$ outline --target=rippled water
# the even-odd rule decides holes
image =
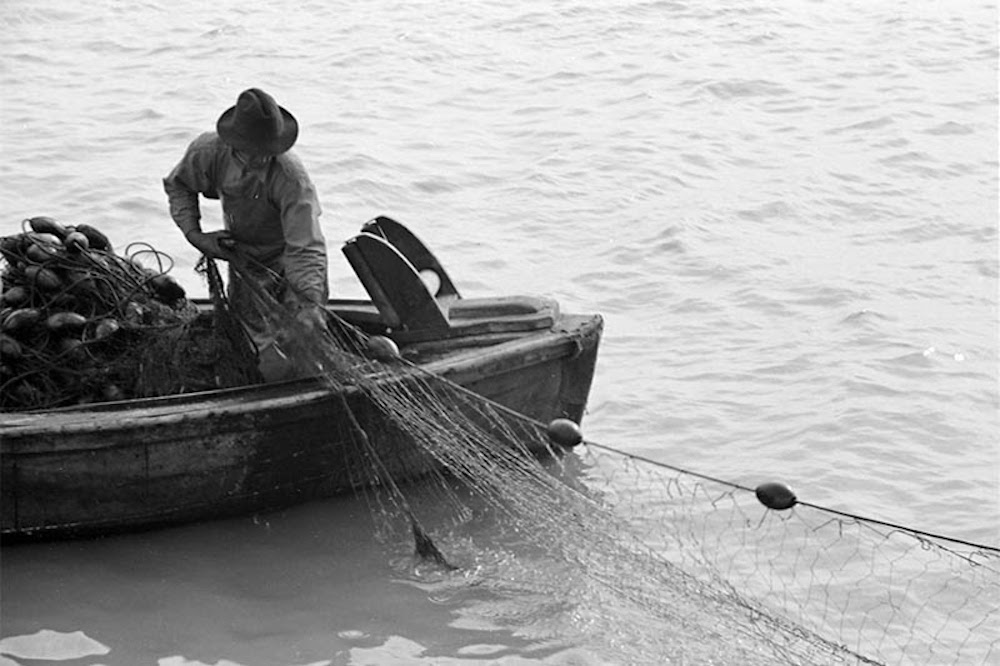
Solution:
[[[243,87],[262,86],[298,116],[302,129],[297,148],[319,189],[331,252],[333,293],[353,297],[363,293],[337,249],[366,219],[383,212],[406,222],[433,248],[465,295],[530,293],[557,297],[565,310],[602,313],[608,322],[585,428],[590,439],[748,485],[773,477],[788,481],[802,499],[979,542],[1000,543],[997,264],[997,12],[991,2],[759,2],[387,2],[28,2],[9,0],[3,11],[1,223],[13,233],[23,218],[41,214],[95,224],[118,242],[146,241],[176,258],[175,276],[196,294],[205,290],[191,269],[196,257],[170,222],[160,181],[196,134],[210,127]],[[80,630],[113,649],[100,663],[169,663],[178,656],[210,663],[307,663],[336,655],[355,664],[413,661],[429,646],[449,659],[588,658],[571,652],[545,652],[538,621],[512,609],[502,636],[489,623],[455,621],[455,608],[431,603],[372,540],[364,508],[345,499],[275,516],[268,532],[244,521],[101,542],[3,551],[3,635]]]

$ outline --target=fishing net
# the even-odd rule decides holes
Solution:
[[[350,455],[365,472],[358,481],[387,535],[402,523],[416,538],[417,552],[445,572],[455,568],[453,552],[467,565],[442,580],[436,593],[458,599],[475,584],[477,595],[487,586],[477,573],[494,552],[492,571],[505,577],[503,589],[539,599],[539,608],[578,627],[580,637],[612,663],[686,664],[987,663],[1000,654],[997,600],[1000,596],[1000,550],[972,545],[964,549],[929,536],[801,503],[781,511],[762,505],[753,490],[671,468],[588,443],[580,454],[566,455],[551,444],[545,426],[510,411],[402,359],[379,353],[371,337],[332,316],[328,328],[312,328],[265,292],[256,291],[257,314],[288,334],[279,340],[289,356],[314,369],[338,396],[360,391],[366,400],[347,407],[343,436],[354,444]],[[424,472],[419,487],[402,485],[389,470],[398,468],[383,442],[407,440],[406,467]],[[485,551],[462,547],[476,532],[470,526],[488,523],[505,536],[492,536]],[[419,519],[428,505],[440,521],[435,541]],[[517,558],[499,555],[505,547],[517,549]]]
[[[122,255],[115,252],[106,236],[90,225],[64,227],[50,218],[26,219],[22,233],[0,238],[2,297],[0,316],[0,411],[18,411],[167,395],[250,384],[260,381],[254,351],[228,316],[209,317],[186,299],[184,289],[168,275],[173,263],[168,256],[143,243],[130,244]],[[225,303],[217,303],[215,311],[226,314]]]
[[[946,538],[803,502],[784,512],[765,508],[753,490],[590,443],[585,454],[592,467],[588,475],[594,488],[602,484],[619,512],[628,515],[653,549],[693,574],[718,580],[805,630],[821,635],[855,655],[848,663],[922,664],[988,664],[1000,654],[1000,549]]]

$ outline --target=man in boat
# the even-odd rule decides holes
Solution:
[[[318,219],[321,213],[316,191],[301,161],[290,150],[298,137],[298,122],[267,93],[254,87],[239,94],[236,104],[224,112],[217,121],[216,131],[203,133],[190,144],[181,160],[163,181],[172,218],[189,243],[208,257],[232,261],[239,256],[241,269],[255,277],[256,287],[247,285],[229,268],[229,301],[244,323],[259,352],[259,369],[267,382],[292,377],[297,371],[276,345],[277,334],[256,311],[253,305],[254,291],[262,287],[296,313],[296,321],[308,329],[325,325],[322,309],[328,298],[328,266],[326,242]],[[202,231],[198,195],[221,200],[225,229],[220,231]]]

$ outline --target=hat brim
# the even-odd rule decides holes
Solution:
[[[278,107],[283,119],[282,132],[278,136],[266,139],[256,136],[247,136],[240,133],[235,126],[234,121],[236,110],[236,105],[224,111],[217,121],[217,132],[222,140],[237,149],[248,153],[260,155],[277,155],[285,152],[291,148],[297,139],[299,129],[297,121],[292,114],[282,107]]]

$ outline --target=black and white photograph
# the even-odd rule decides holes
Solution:
[[[998,79],[1000,6],[991,0],[644,0],[382,1],[2,0],[0,57],[0,666],[940,666],[1000,664],[1000,188]]]

